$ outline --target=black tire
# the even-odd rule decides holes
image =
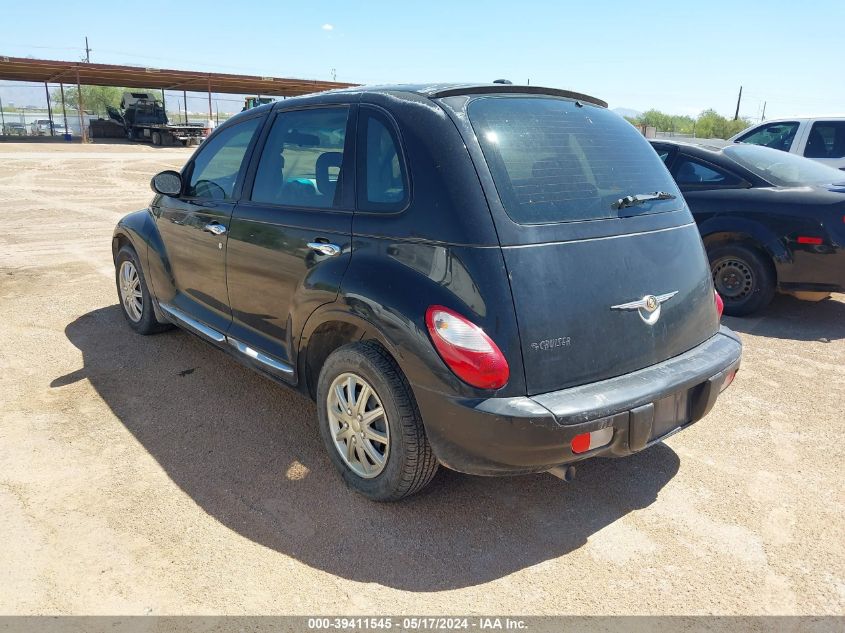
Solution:
[[[152,133],[152,144],[156,146],[158,146],[162,145],[162,136],[160,132],[156,131]]]
[[[724,314],[731,316],[746,316],[763,308],[771,302],[776,290],[776,274],[772,263],[765,255],[752,246],[741,243],[721,243],[707,250],[715,287],[724,301]]]
[[[115,277],[119,303],[125,318],[130,327],[139,334],[146,335],[157,333],[171,328],[171,324],[159,322],[156,317],[151,297],[137,253],[131,246],[125,245],[120,249],[115,260]],[[140,318],[136,320],[130,313],[129,309],[124,301],[121,289],[121,282],[122,266],[124,262],[129,262],[137,272],[141,296],[141,303]]]
[[[348,485],[357,492],[374,501],[395,501],[419,492],[430,483],[437,471],[439,465],[427,439],[419,411],[408,381],[393,358],[380,345],[373,343],[354,343],[338,349],[327,358],[320,372],[317,388],[317,401],[320,432],[330,459]],[[369,383],[383,407],[389,429],[389,449],[383,470],[374,478],[364,478],[356,473],[346,464],[334,442],[329,422],[328,397],[331,384],[342,374],[354,374]]]

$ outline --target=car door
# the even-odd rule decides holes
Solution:
[[[736,142],[761,145],[788,152],[797,150],[797,146],[794,142],[798,134],[801,123],[798,121],[781,121],[762,124],[752,129],[736,139]]]
[[[222,128],[201,147],[183,171],[183,193],[177,197],[159,196],[152,206],[170,269],[172,284],[171,292],[158,297],[165,310],[175,309],[221,334],[225,333],[231,321],[226,283],[225,264],[227,235],[232,213],[242,182],[244,164],[265,117],[259,115]]]
[[[845,120],[820,120],[812,123],[803,148],[803,156],[839,169],[845,169]]]
[[[293,342],[307,318],[318,306],[335,300],[351,254],[351,227],[354,204],[354,163],[352,155],[354,106],[340,104],[278,111],[262,137],[261,148],[250,167],[251,190],[237,206],[232,217],[227,254],[227,281],[233,321],[228,334],[231,344],[281,378],[293,379]]]

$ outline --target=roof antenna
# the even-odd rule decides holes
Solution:
[[[511,81],[507,79],[497,79],[492,82],[496,84],[512,85],[512,81]]]

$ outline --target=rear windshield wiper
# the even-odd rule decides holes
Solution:
[[[653,193],[639,194],[622,197],[610,206],[615,209],[619,210],[646,202],[657,200],[671,200],[676,198],[676,196],[667,192],[655,192]]]

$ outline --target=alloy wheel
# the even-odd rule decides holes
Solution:
[[[329,431],[334,445],[344,462],[354,473],[363,478],[373,478],[380,474],[386,466],[389,450],[390,434],[387,416],[381,401],[372,386],[360,376],[352,373],[343,373],[333,381],[327,395],[327,404]]]
[[[119,271],[119,283],[120,293],[124,308],[128,316],[133,322],[137,322],[141,320],[143,311],[143,299],[140,284],[140,279],[137,269],[132,261],[127,260],[122,262]]]

